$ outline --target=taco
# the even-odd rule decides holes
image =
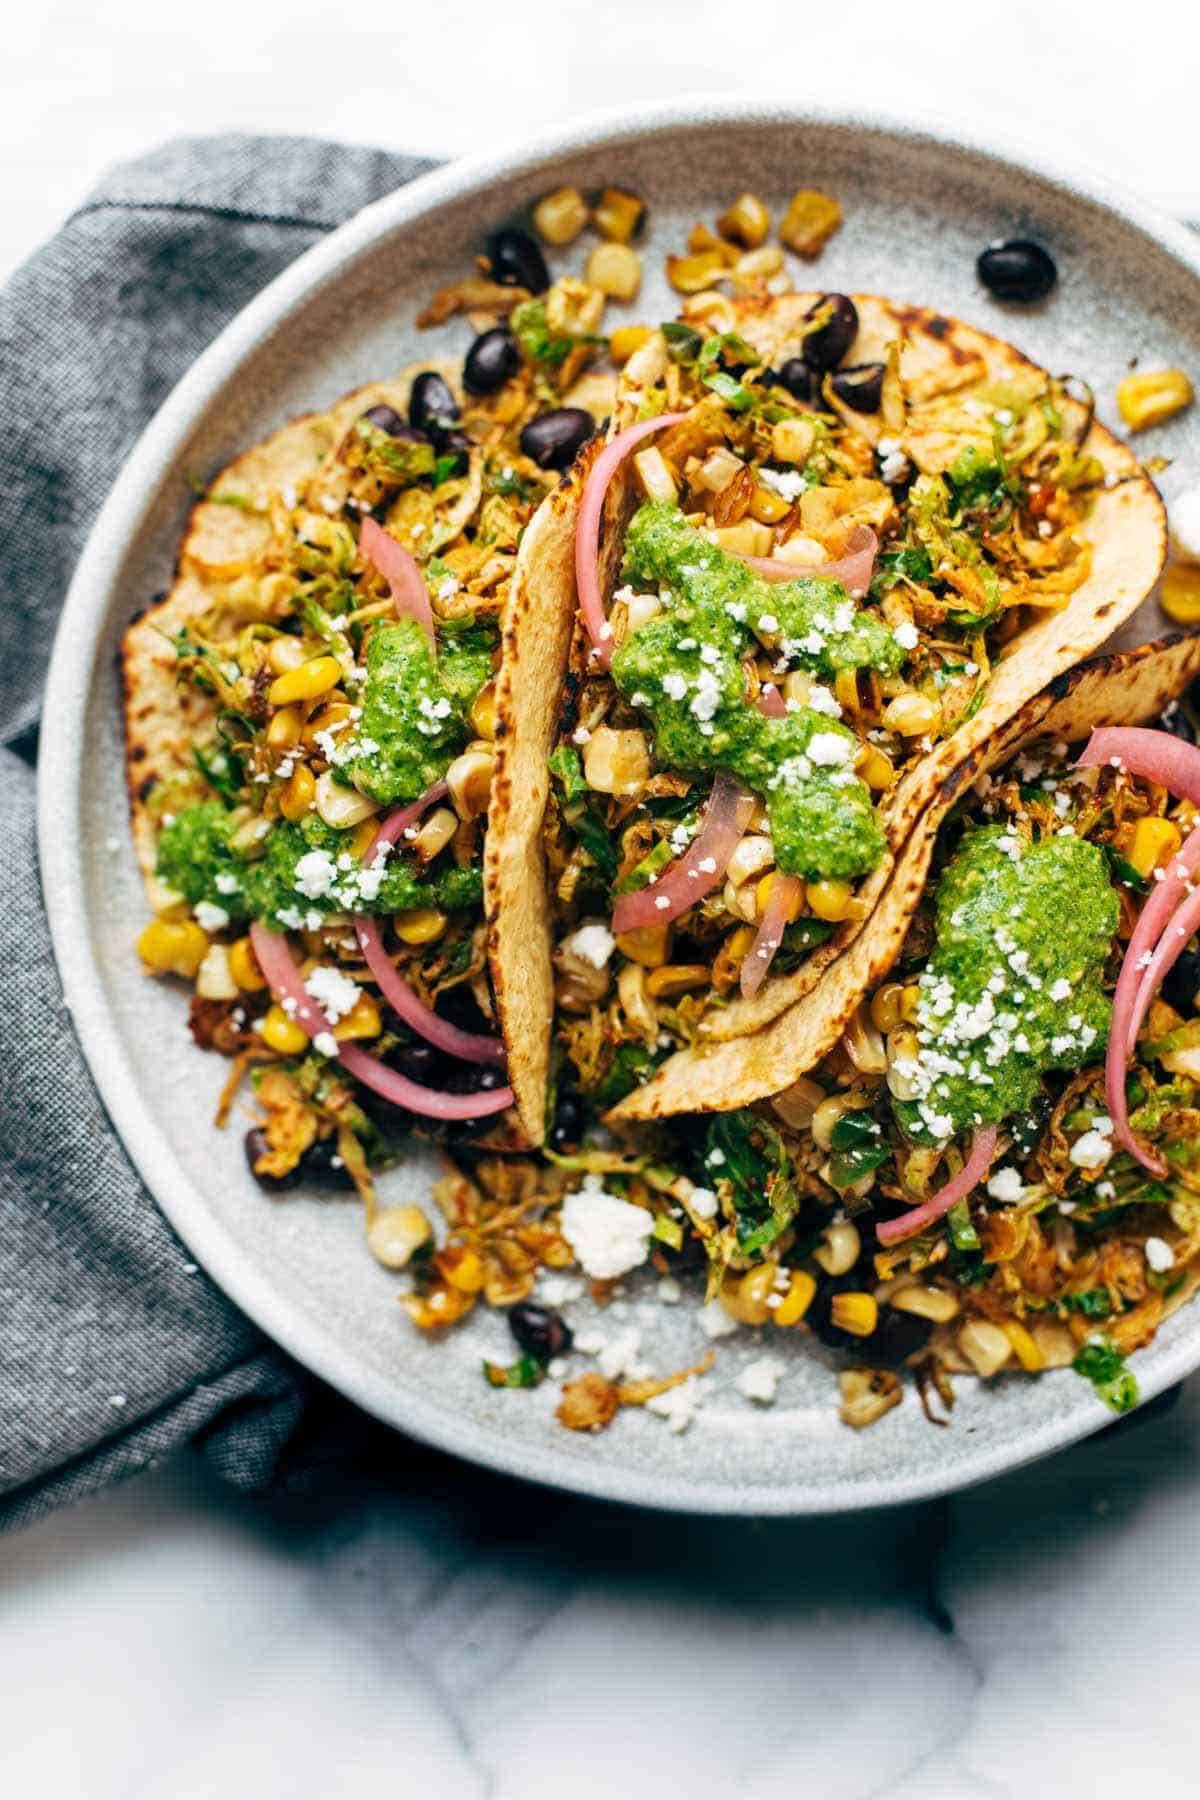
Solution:
[[[456,365],[432,362],[350,394],[326,412],[297,420],[228,465],[191,512],[172,589],[131,625],[122,646],[127,764],[134,840],[156,918],[139,940],[145,966],[193,982],[191,1028],[198,1042],[234,1058],[234,1079],[251,1070],[264,1123],[247,1144],[252,1170],[265,1186],[337,1170],[369,1192],[369,1167],[387,1138],[408,1127],[511,1149],[526,1142],[505,1075],[507,1051],[489,984],[482,900],[483,845],[493,768],[502,616],[525,580],[520,538],[557,477],[521,451],[520,432],[543,403],[513,346],[504,386],[465,395]]]
[[[1056,675],[1099,646],[1149,592],[1163,564],[1166,525],[1156,489],[1126,448],[1097,423],[1082,385],[1050,376],[1004,342],[933,312],[869,296],[790,294],[733,301],[703,295],[702,310],[655,334],[623,370],[609,444],[585,450],[559,508],[553,555],[534,564],[526,633],[559,642],[573,510],[578,616],[565,682],[514,662],[498,697],[505,735],[498,759],[536,759],[524,722],[561,689],[544,824],[552,945],[493,903],[493,951],[522,974],[507,984],[542,1004],[542,1053],[525,1075],[530,1112],[550,1081],[550,994],[557,1002],[564,1081],[603,1108],[636,1089],[620,1117],[696,1109],[688,1084],[702,1044],[734,1041],[723,1106],[745,1098],[740,1050],[815,988],[872,916],[915,824],[949,775]],[[500,826],[513,866],[534,864],[535,807]],[[793,1074],[780,1034],[772,1085]]]
[[[711,1052],[730,1067],[790,1023],[797,1037],[778,1060],[805,1071],[781,1093],[757,1087],[771,1063],[757,1061],[745,1108],[623,1132],[621,1150],[578,1159],[599,1187],[607,1165],[628,1177],[652,1166],[656,1192],[673,1195],[686,1239],[699,1241],[709,1262],[709,1292],[741,1323],[807,1324],[824,1342],[884,1367],[917,1355],[939,1370],[991,1373],[1075,1364],[1119,1410],[1137,1393],[1121,1364],[1200,1283],[1200,894],[1191,885],[1200,861],[1200,757],[1192,718],[1172,704],[1200,672],[1200,637],[1155,644],[1077,668],[1019,711],[1004,736],[976,749],[939,791],[934,816],[904,852],[882,903],[818,990],[760,1036]],[[713,1106],[727,1094],[708,1082],[703,1058],[686,1091]],[[868,1415],[873,1395],[900,1393],[888,1383],[858,1396]]]

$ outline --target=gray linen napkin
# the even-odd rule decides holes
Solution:
[[[365,205],[432,166],[422,159],[299,139],[232,137],[182,140],[117,169],[0,293],[0,833],[0,1456],[0,1529],[27,1522],[196,1438],[228,1479],[248,1487],[268,1480],[309,1399],[309,1383],[198,1271],[136,1177],[100,1105],[62,1006],[39,890],[34,835],[34,764],[43,681],[60,603],[88,530],[126,454],[165,395],[216,333],[259,289],[312,243]]]

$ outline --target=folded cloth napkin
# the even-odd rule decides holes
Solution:
[[[0,1040],[0,1527],[21,1524],[196,1439],[230,1480],[249,1487],[269,1480],[311,1397],[307,1380],[198,1270],[138,1180],[100,1105],[64,1010],[37,881],[33,768],[43,681],[61,600],[89,528],[133,442],[169,390],[226,322],[295,257],[357,210],[433,166],[423,159],[300,139],[229,137],[182,140],[117,169],[0,293],[0,577],[5,602],[0,612],[0,966],[6,973]]]

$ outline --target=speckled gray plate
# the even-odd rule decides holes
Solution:
[[[869,1506],[932,1495],[988,1476],[1086,1435],[1109,1417],[1074,1375],[961,1386],[951,1429],[931,1430],[914,1398],[861,1436],[838,1424],[834,1374],[802,1338],[779,1332],[761,1347],[747,1331],[722,1343],[700,1415],[683,1436],[634,1411],[598,1438],[569,1435],[552,1420],[557,1383],[532,1393],[495,1393],[480,1379],[480,1354],[512,1354],[502,1317],[482,1314],[440,1346],[418,1339],[395,1300],[395,1282],[366,1253],[356,1206],[311,1198],[266,1199],[245,1173],[238,1130],[215,1134],[209,1121],[225,1069],[190,1047],[180,993],[138,977],[133,942],[145,909],[126,831],[113,649],[130,613],[166,583],[188,502],[185,472],[210,470],[287,419],[418,357],[467,346],[465,323],[418,335],[412,320],[434,287],[467,272],[486,232],[556,184],[628,184],[650,202],[646,289],[629,316],[656,320],[675,311],[660,274],[662,253],[744,187],[778,203],[800,184],[837,194],[847,221],[812,275],[825,288],[873,290],[933,305],[1008,335],[1050,369],[1085,373],[1106,403],[1132,357],[1200,369],[1200,256],[1190,232],[1072,171],[888,120],[704,103],[602,121],[424,178],[364,212],[290,268],[228,328],[172,394],[128,461],[94,531],[69,594],[50,678],[41,760],[41,855],[47,901],[68,1002],[105,1103],[149,1187],[198,1258],[232,1297],[293,1355],[373,1413],[422,1438],[500,1469],[586,1492],[683,1510],[800,1513]],[[1032,310],[1002,309],[976,285],[973,262],[982,244],[1012,233],[1033,235],[1053,250],[1062,278],[1050,303]],[[646,1361],[665,1373],[706,1348],[692,1305],[663,1306],[650,1283],[608,1312],[602,1328],[639,1327]],[[1173,1319],[1137,1368],[1147,1396],[1200,1364],[1200,1308]],[[775,1407],[757,1409],[733,1389],[737,1369],[767,1348],[787,1362]],[[1200,470],[1200,421],[1192,416],[1141,442],[1178,460],[1167,487]],[[389,1195],[424,1197],[432,1164],[418,1154],[387,1179]],[[581,266],[581,244],[559,266]]]

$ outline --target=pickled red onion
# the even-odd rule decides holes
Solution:
[[[582,615],[597,658],[606,668],[610,664],[613,648],[603,598],[600,592],[598,564],[600,523],[605,496],[615,473],[635,444],[657,431],[682,421],[688,415],[676,412],[641,421],[620,432],[600,453],[586,478],[575,533],[575,561],[577,592]]]
[[[505,1063],[503,1043],[495,1037],[462,1030],[424,1004],[405,980],[387,954],[377,922],[371,917],[361,916],[354,920],[358,942],[382,995],[403,1021],[422,1038],[448,1054],[467,1061]]]
[[[876,533],[870,528],[860,524],[854,526],[849,534],[847,552],[836,560],[812,566],[789,562],[777,557],[761,558],[733,552],[742,562],[769,581],[778,582],[815,578],[840,581],[853,596],[862,597],[869,589],[879,545]]]
[[[1148,898],[1129,941],[1115,991],[1105,1067],[1106,1099],[1117,1142],[1148,1170],[1161,1176],[1166,1164],[1134,1134],[1129,1124],[1126,1091],[1127,1064],[1135,1048],[1138,1033],[1160,984],[1197,927],[1187,926],[1194,913],[1188,885],[1200,862],[1200,826],[1191,833]],[[1167,789],[1173,796],[1200,802],[1200,750],[1169,733],[1143,727],[1101,727],[1093,732],[1078,762],[1079,767],[1114,766]]]
[[[612,929],[617,934],[647,926],[668,924],[722,883],[732,853],[747,828],[755,806],[754,797],[745,791],[723,770],[715,778],[701,830],[683,854],[656,880],[635,893],[619,896],[613,912]]]
[[[902,1217],[882,1222],[877,1227],[877,1236],[881,1242],[888,1243],[911,1235],[943,1216],[962,1198],[971,1192],[982,1180],[996,1155],[998,1127],[993,1125],[975,1132],[966,1161],[958,1174],[926,1201]]]
[[[799,896],[801,884],[798,878],[777,873],[772,878],[766,906],[755,939],[742,964],[740,975],[741,992],[748,998],[753,996],[762,985],[773,959],[781,944],[794,900]]]
[[[768,684],[761,689],[757,699],[758,709],[763,716],[778,718],[786,716],[788,711],[786,701],[780,689],[773,684]]]
[[[514,1102],[509,1087],[472,1094],[454,1094],[418,1085],[352,1044],[337,1044],[336,1055],[344,1067],[367,1087],[414,1114],[446,1120],[475,1119],[503,1111]],[[289,1013],[313,1039],[332,1035],[330,1022],[308,992],[302,974],[294,961],[284,933],[272,932],[258,920],[250,926],[250,938],[262,973],[281,1004],[291,1002]]]
[[[1082,767],[1110,765],[1121,768],[1166,789],[1175,796],[1200,803],[1200,749],[1167,732],[1141,727],[1102,727],[1093,731],[1077,766]]]
[[[360,554],[388,583],[398,617],[410,616],[418,622],[432,645],[436,644],[433,615],[429,594],[418,564],[408,551],[369,515],[362,519],[359,542]]]
[[[382,822],[364,857],[364,865],[371,866],[386,846],[394,843],[436,802],[447,796],[449,790],[445,780],[439,780],[412,803],[393,809]]]

